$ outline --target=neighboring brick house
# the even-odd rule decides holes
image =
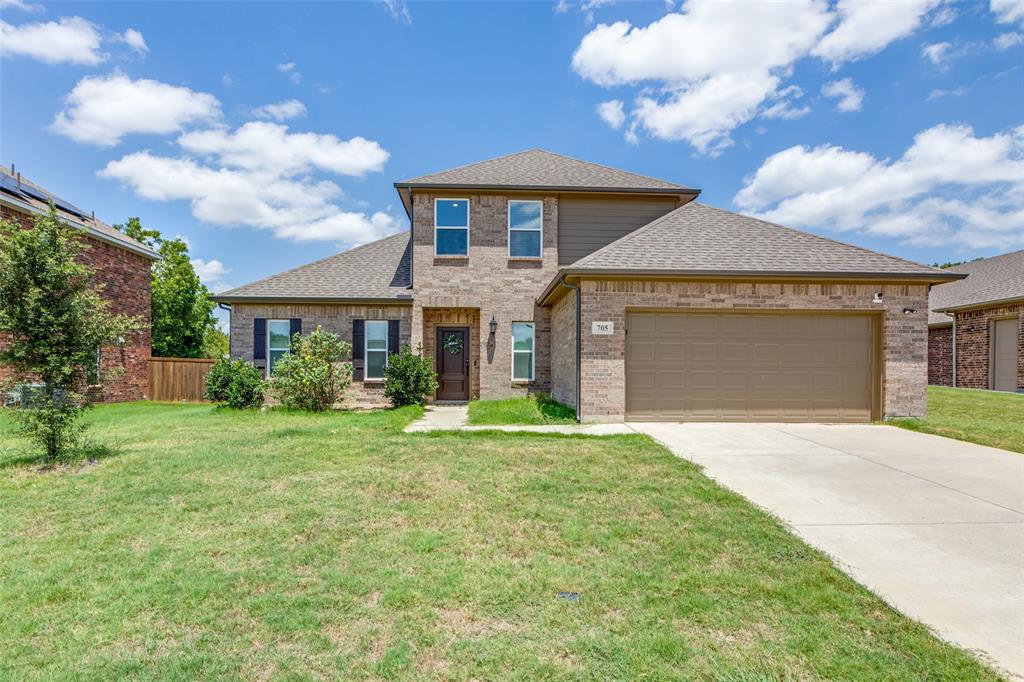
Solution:
[[[85,247],[80,252],[80,259],[94,270],[94,283],[99,287],[101,296],[110,301],[112,312],[139,317],[143,321],[142,330],[125,338],[123,343],[98,349],[97,371],[92,373],[99,382],[89,389],[95,400],[103,402],[117,402],[144,399],[148,390],[148,363],[150,356],[151,291],[150,271],[152,262],[160,257],[156,252],[24,178],[6,167],[0,167],[0,218],[6,221],[16,221],[28,229],[34,225],[33,217],[48,212],[50,199],[54,201],[61,219],[85,232]],[[4,367],[0,367],[0,382],[6,378]]]
[[[231,307],[231,353],[268,370],[276,355],[287,351],[288,333],[321,325],[353,342],[358,394],[377,396],[386,355],[407,342],[433,360],[441,384],[435,400],[497,398],[543,391],[572,406],[585,421],[660,420],[858,421],[925,414],[927,303],[929,286],[961,276],[696,203],[699,190],[539,150],[531,150],[395,183],[412,229],[216,296]]]
[[[933,288],[930,295],[929,332],[929,384],[1017,392],[1024,392],[1024,250],[985,259],[981,259],[950,268],[950,272],[966,275],[965,279]]]

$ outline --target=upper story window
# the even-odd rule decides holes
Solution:
[[[435,199],[435,256],[464,256],[468,254],[469,232],[469,199]]]
[[[542,251],[543,202],[531,200],[509,200],[508,205],[508,232],[509,258],[541,258]]]

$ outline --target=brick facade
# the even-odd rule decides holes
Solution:
[[[413,195],[413,278],[412,345],[423,343],[425,351],[433,346],[432,325],[448,311],[455,309],[476,311],[473,315],[471,370],[474,396],[497,398],[551,390],[550,370],[551,321],[549,309],[536,306],[535,300],[557,272],[557,197],[553,195],[537,196],[515,195],[516,199],[543,199],[543,258],[534,260],[508,258],[507,196],[503,194],[418,194]],[[434,257],[434,199],[439,196],[470,199],[470,231],[468,257]],[[533,382],[512,382],[511,323],[535,322],[535,375]],[[492,317],[497,323],[497,332],[491,338],[490,323]]]
[[[928,381],[929,385],[952,386],[952,324],[947,326],[930,328],[928,334]]]
[[[337,335],[345,341],[352,343],[353,319],[376,320],[399,320],[399,338],[402,345],[410,343],[411,333],[411,307],[407,305],[296,304],[246,304],[236,303],[232,305],[231,316],[230,354],[232,358],[252,362],[262,370],[266,371],[266,360],[253,360],[254,318],[277,319],[301,318],[303,333],[314,331],[318,326]],[[347,393],[356,403],[376,405],[384,404],[382,381],[368,382],[353,382]]]
[[[884,418],[925,415],[925,388],[927,380],[927,339],[928,285],[819,284],[645,281],[625,280],[607,281],[583,280],[581,329],[589,330],[593,321],[613,321],[615,333],[607,336],[584,334],[582,350],[582,419],[589,421],[613,421],[623,419],[625,410],[625,317],[627,308],[695,309],[882,310],[882,410]],[[871,303],[875,291],[883,291],[883,304]],[[573,389],[560,385],[553,390],[563,395]],[[903,309],[913,309],[914,313],[904,314]]]
[[[144,399],[148,390],[148,369],[151,335],[151,286],[150,273],[152,261],[146,257],[93,238],[87,238],[85,246],[80,252],[80,260],[94,270],[94,281],[102,297],[111,302],[111,312],[138,317],[142,323],[142,330],[126,338],[124,344],[100,349],[100,369],[101,383],[89,391],[94,399],[101,402],[118,402]],[[33,225],[33,215],[2,205],[0,209],[0,218],[6,221],[16,221],[30,229]],[[0,380],[4,380],[4,369],[0,367]]]
[[[956,312],[957,356],[957,386],[963,388],[990,389],[990,355],[992,324],[997,319],[1017,318],[1018,322],[1018,344],[1017,391],[1024,391],[1024,303],[1013,304]]]
[[[551,394],[554,399],[566,405],[576,408],[576,310],[577,291],[570,291],[551,306],[551,325],[552,329],[550,346],[551,368]]]

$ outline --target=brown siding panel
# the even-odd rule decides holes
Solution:
[[[620,197],[594,198],[575,198],[563,194],[559,200],[559,220],[558,241],[559,265],[571,264],[673,210],[678,205],[676,197],[632,199]]]

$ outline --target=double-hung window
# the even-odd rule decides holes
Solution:
[[[368,319],[365,323],[365,380],[383,380],[388,358],[388,321],[384,320],[372,321]]]
[[[274,369],[279,359],[289,352],[290,345],[290,331],[291,327],[289,319],[278,320],[278,319],[267,320],[268,375],[273,374]]]
[[[512,322],[512,381],[532,381],[534,377],[534,350],[535,346],[534,329],[534,323],[526,322]]]
[[[509,258],[540,258],[542,254],[542,240],[543,202],[532,200],[509,200],[508,205],[508,230]]]
[[[435,256],[468,256],[469,228],[469,199],[439,199],[435,199]]]

